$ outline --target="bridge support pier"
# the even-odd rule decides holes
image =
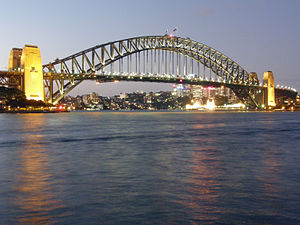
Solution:
[[[39,48],[37,46],[29,45],[25,45],[25,46],[22,51],[21,62],[21,68],[24,72],[24,91],[27,99],[40,100],[44,101],[44,92],[43,73],[41,56]]]
[[[10,53],[9,60],[9,71],[24,71],[24,76],[21,80],[17,82],[18,84],[18,89],[24,91],[25,95],[27,99],[40,100],[45,101],[44,90],[43,73],[41,56],[39,48],[37,46],[29,45],[25,45],[24,49],[13,48]]]
[[[8,70],[11,71],[20,71],[21,63],[22,49],[18,48],[13,48],[10,52],[8,66]],[[18,78],[14,77],[10,77],[9,80],[9,84],[15,84],[13,85],[9,85],[9,87],[15,87],[20,90],[24,91],[24,78],[20,77]]]
[[[264,100],[264,104],[269,107],[271,107],[276,106],[275,97],[274,77],[272,72],[270,71],[266,71],[263,76],[263,86],[267,88],[263,91]]]

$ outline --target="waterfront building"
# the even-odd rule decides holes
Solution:
[[[82,97],[82,101],[84,105],[89,105],[90,104],[90,100],[89,99],[90,95],[83,95]]]
[[[180,97],[189,96],[190,94],[190,88],[189,86],[191,85],[179,84],[174,84],[173,87],[172,95],[177,96],[175,97]]]
[[[93,104],[95,104],[99,103],[99,95],[97,94],[98,93],[92,92],[89,97],[89,102]]]

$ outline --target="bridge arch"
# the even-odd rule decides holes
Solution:
[[[254,85],[258,85],[258,79],[253,79],[242,67],[225,55],[215,49],[201,43],[192,40],[188,38],[164,36],[147,36],[137,37],[115,41],[93,47],[62,59],[58,59],[50,63],[43,66],[43,69],[48,78],[45,79],[45,86],[48,91],[46,95],[46,99],[54,99],[56,102],[85,79],[84,77],[76,78],[76,75],[80,74],[86,76],[91,76],[113,64],[125,58],[145,52],[160,50],[179,54],[194,60],[210,70],[224,82],[233,84]],[[56,74],[60,74],[67,75],[68,79],[54,79],[58,88],[56,92],[51,91],[51,77]]]

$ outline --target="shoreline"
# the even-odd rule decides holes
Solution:
[[[74,110],[70,111],[64,110],[61,111],[57,110],[50,111],[44,110],[34,110],[28,111],[22,110],[18,111],[14,110],[2,110],[1,109],[0,114],[6,114],[4,113],[11,114],[17,114],[38,113],[59,113],[80,112],[90,112],[88,113],[95,112],[112,112],[110,113],[119,112],[123,113],[122,112],[126,113],[131,112],[154,112],[152,113],[159,112],[180,112],[201,113],[218,113],[222,112],[224,113],[228,112],[241,113],[264,112],[269,112],[267,113],[274,112],[299,112],[300,110]]]
[[[0,115],[2,113],[14,114],[21,113],[19,114],[34,113],[55,113],[70,112],[68,111],[49,111],[39,110],[25,111],[26,110],[22,111],[18,111],[10,110],[11,111],[5,110],[7,111],[0,111]]]

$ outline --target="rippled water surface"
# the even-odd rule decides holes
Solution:
[[[0,224],[193,224],[300,224],[300,113],[198,113],[176,112],[75,112],[55,114],[0,114]]]

